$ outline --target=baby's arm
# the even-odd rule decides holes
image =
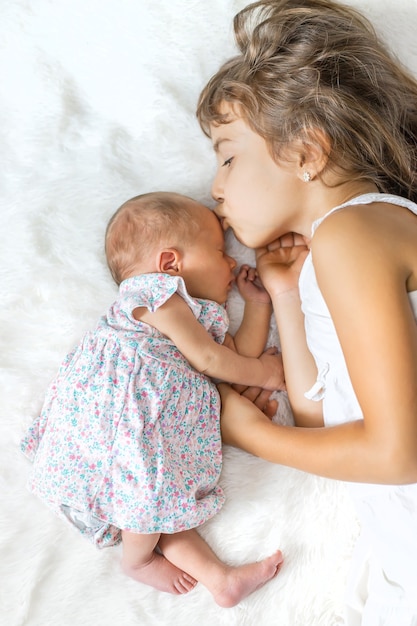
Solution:
[[[244,312],[241,324],[234,336],[234,345],[237,352],[242,355],[258,357],[264,350],[268,336],[272,310],[272,306],[270,296],[263,286],[260,280],[256,269],[252,268],[247,265],[242,265],[236,278],[236,282],[240,293],[245,302]]]
[[[258,386],[269,390],[281,389],[283,384],[282,363],[278,356],[267,353],[262,354],[259,358],[241,356],[226,346],[217,344],[197,320],[184,300],[178,294],[175,294],[153,314],[143,307],[133,310],[134,317],[151,325],[170,338],[180,351],[195,369],[209,376],[217,378],[227,382],[251,386]]]

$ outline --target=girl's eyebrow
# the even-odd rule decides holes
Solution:
[[[213,148],[216,153],[219,151],[219,148],[222,143],[231,141],[231,139],[227,138],[218,138],[213,145]]]

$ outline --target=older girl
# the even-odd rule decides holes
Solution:
[[[325,0],[266,0],[252,4],[235,16],[234,26],[240,53],[222,66],[202,92],[197,112],[203,130],[211,137],[219,164],[212,191],[224,229],[231,227],[240,241],[257,250],[258,270],[271,297],[281,339],[287,387],[297,427],[275,425],[247,401],[245,414],[237,410],[238,394],[224,387],[222,432],[225,441],[272,461],[327,477],[348,481],[362,524],[362,533],[353,561],[347,612],[348,624],[409,626],[417,624],[417,204],[417,82],[393,59],[368,22],[353,9]]]

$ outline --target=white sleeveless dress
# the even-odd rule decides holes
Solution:
[[[393,486],[358,483],[347,483],[356,506],[362,529],[353,557],[350,579],[348,584],[346,618],[348,626],[417,626],[417,484]],[[318,370],[317,382],[305,396],[312,400],[323,400],[324,421],[326,426],[362,419],[362,413],[350,380],[340,344],[328,310],[317,283],[311,252],[307,257],[301,272],[299,284],[308,345],[315,359]],[[312,236],[319,225],[328,215],[347,206],[383,202],[405,207],[417,215],[417,205],[401,197],[385,194],[372,193],[363,195],[335,208],[313,224]],[[409,293],[410,304],[417,322],[417,290]],[[392,206],[386,210],[394,210]]]

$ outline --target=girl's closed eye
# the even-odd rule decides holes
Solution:
[[[226,166],[230,166],[232,161],[233,161],[233,157],[231,157],[224,161],[224,162],[222,166],[222,167]]]

